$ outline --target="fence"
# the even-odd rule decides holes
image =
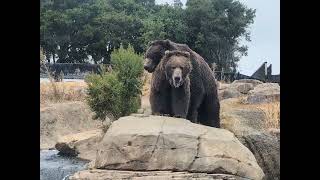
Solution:
[[[276,75],[272,75],[272,67],[271,63],[269,67],[267,67],[267,62],[265,62],[250,76],[249,76],[239,73],[228,72],[220,71],[214,71],[215,78],[219,81],[229,82],[233,82],[234,80],[245,79],[254,79],[259,80],[263,82],[269,82],[276,83],[280,84],[280,74]]]
[[[48,68],[50,73],[54,76],[57,81],[61,76],[67,79],[84,79],[84,77],[88,74],[93,73],[97,73],[101,72],[101,70],[100,65],[94,64],[82,64],[60,63],[57,63],[53,64],[45,64]],[[272,66],[267,67],[267,62],[265,62],[250,76],[249,76],[239,73],[230,72],[218,71],[214,71],[214,67],[212,65],[212,68],[214,72],[215,78],[219,81],[229,82],[233,82],[234,80],[245,79],[256,79],[265,82],[272,82],[281,84],[280,83],[280,74],[276,75],[272,75]],[[40,78],[48,78],[48,75],[45,68],[44,67],[40,67]]]
[[[84,78],[87,74],[94,73],[99,73],[101,70],[100,65],[95,64],[91,64],[69,63],[59,63],[51,64],[47,63],[46,65],[49,71],[56,80],[57,80],[63,77],[63,78],[70,79],[84,79]],[[42,66],[40,66],[40,78],[48,78],[48,72],[46,72],[46,68],[45,68]]]

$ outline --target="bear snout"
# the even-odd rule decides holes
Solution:
[[[180,68],[178,68],[174,70],[172,77],[174,87],[177,88],[183,84],[182,77],[182,72]]]
[[[174,77],[175,82],[180,82],[180,77]]]
[[[144,60],[144,69],[148,71],[150,73],[152,73],[154,69],[154,66],[151,59],[147,58]]]

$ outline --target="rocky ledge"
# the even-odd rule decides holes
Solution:
[[[203,176],[210,179],[223,179],[218,175],[238,179],[263,179],[264,174],[250,150],[246,147],[236,138],[234,134],[227,130],[214,128],[192,123],[188,120],[177,118],[154,116],[127,116],[115,121],[108,130],[99,144],[97,150],[96,158],[91,167],[93,169],[78,172],[69,178],[72,179],[121,179],[124,177],[133,177],[141,175],[144,176],[164,176],[168,175],[168,171],[172,171],[169,177],[177,175],[184,179],[188,177],[192,179],[198,176]],[[147,171],[145,175],[140,171]],[[164,171],[155,174],[155,171]]]

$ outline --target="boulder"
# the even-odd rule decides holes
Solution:
[[[269,128],[271,129],[268,129],[268,133],[274,136],[278,139],[278,140],[280,144],[280,129],[273,128]]]
[[[235,87],[239,92],[243,94],[247,94],[248,92],[254,88],[254,86],[250,83],[234,83],[236,84],[232,84],[232,86],[236,86]]]
[[[230,131],[234,133],[237,137],[240,136],[261,131],[264,131],[266,127],[265,126],[266,116],[264,112],[260,109],[256,108],[250,108],[244,105],[240,105],[239,103],[239,99],[235,98],[229,98],[231,99],[226,99],[220,102],[221,108],[221,127]]]
[[[219,83],[218,90],[223,90],[229,87],[230,85],[231,84],[223,83],[218,81]]]
[[[224,85],[224,87],[219,89],[218,91],[218,95],[220,99],[221,100],[231,98],[235,98],[240,97],[244,95],[248,94],[249,91],[253,89],[254,86],[250,83],[231,83],[233,84]]]
[[[93,120],[92,117],[94,114],[90,109],[90,107],[84,102],[77,101],[75,102],[70,102],[53,104],[47,107],[40,108],[40,149],[50,149],[54,147],[60,137],[71,134],[73,134],[85,131],[93,130],[99,128],[103,126],[102,122],[97,120]]]
[[[222,100],[232,98],[237,98],[243,95],[236,89],[234,88],[227,88],[227,89],[219,91],[218,92],[219,99]]]
[[[249,96],[247,97],[247,101],[249,104],[266,103],[276,101],[280,101],[280,86],[276,83],[264,83],[256,86],[254,89],[249,91]]]
[[[250,180],[247,178],[243,178],[238,176],[223,174],[218,174],[196,173],[183,172],[161,171],[131,171],[109,170],[103,170],[95,169],[93,170],[86,170],[80,171],[69,177],[70,180],[112,180],[128,179],[137,180],[182,180],[186,179],[217,180]]]
[[[276,180],[280,179],[280,129],[268,129],[265,126],[266,117],[263,111],[250,105],[247,106],[238,104],[239,99],[227,99],[222,101],[221,102],[221,127],[229,130],[234,133],[239,140],[253,153],[259,165],[264,171],[266,180]]]
[[[97,129],[95,130],[87,131],[75,134],[68,135],[58,138],[58,142],[55,146],[55,147],[59,152],[60,155],[71,156],[76,156],[80,158],[81,159],[88,160],[90,161],[95,160],[96,156],[97,147],[103,136],[103,133],[101,129]]]
[[[232,84],[243,83],[249,83],[253,85],[253,87],[254,87],[260,84],[263,84],[263,82],[258,80],[252,79],[239,79],[241,80],[236,80],[232,82]]]
[[[264,173],[258,165],[253,154],[228,130],[215,128],[192,123],[186,119],[158,116],[128,116],[121,118],[113,123],[104,136],[100,143],[95,162],[94,168],[98,169],[117,170],[148,171],[160,170],[179,171],[184,171],[196,173],[227,174],[252,179],[263,179]]]
[[[265,133],[260,132],[258,133],[254,133],[247,135],[245,135],[238,139],[244,144],[244,145],[250,149],[250,150],[255,156],[258,163],[263,170],[265,174],[265,179],[268,180],[280,180],[280,144],[278,140],[275,136]]]

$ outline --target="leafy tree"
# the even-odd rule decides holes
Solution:
[[[186,43],[206,59],[210,63],[216,62],[218,71],[223,68],[227,71],[235,70],[238,62],[242,56],[247,55],[247,47],[240,44],[240,39],[245,39],[250,42],[250,33],[248,30],[249,25],[252,24],[255,16],[255,10],[246,7],[238,1],[234,0],[187,0],[186,9],[182,8],[182,4],[180,0],[174,0],[173,5],[156,5],[154,0],[41,0],[40,3],[40,44],[43,49],[47,62],[53,59],[53,63],[57,62],[66,63],[88,63],[90,58],[97,64],[102,63],[106,64],[110,63],[111,53],[114,49],[118,49],[121,44],[126,48],[130,43],[137,53],[143,53],[146,49],[146,45],[151,41],[159,39],[168,39],[180,43]]]
[[[153,40],[165,39],[169,39],[176,42],[182,43],[186,43],[187,41],[187,28],[188,28],[185,21],[184,20],[184,14],[185,16],[184,10],[180,7],[173,7],[168,5],[164,5],[159,8],[157,12],[144,21],[144,27],[142,37],[141,39],[144,45]]]
[[[181,8],[183,5],[181,1],[182,0],[174,0],[173,6],[176,7],[177,7]]]
[[[255,10],[246,8],[245,6],[238,1],[230,0],[187,0],[186,16],[188,27],[188,45],[199,53],[210,63],[216,62],[218,69],[223,68],[229,72],[237,67],[237,63],[243,55],[247,55],[247,47],[239,44],[240,39],[244,37],[248,41],[250,41],[250,35],[248,31],[248,26],[253,23],[253,20],[255,16]]]

